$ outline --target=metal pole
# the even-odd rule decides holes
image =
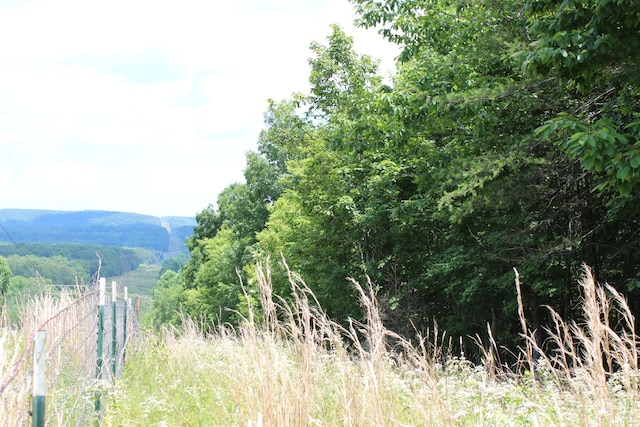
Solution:
[[[117,358],[117,317],[116,313],[117,309],[117,285],[116,281],[112,281],[112,370],[113,380],[117,379],[116,378]]]
[[[128,296],[128,288],[124,286],[124,297],[123,320],[123,341],[122,364],[124,370],[126,352],[127,336],[127,314],[129,301]]]
[[[103,357],[104,326],[104,311],[106,299],[106,279],[102,277],[99,280],[99,300],[98,313],[97,350],[96,373],[96,379],[99,380],[102,378]],[[98,412],[101,410],[100,399],[100,393],[96,392],[95,411]]]
[[[46,384],[45,377],[46,355],[45,349],[46,331],[37,331],[34,338],[35,342],[33,358],[33,371],[34,375],[32,396],[33,400],[32,405],[32,427],[44,427],[45,423],[45,402]]]

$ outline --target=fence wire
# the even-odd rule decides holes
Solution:
[[[0,365],[0,426],[22,426],[30,424],[31,392],[33,377],[33,331],[46,331],[46,426],[87,426],[96,418],[95,403],[97,398],[103,399],[111,382],[122,374],[126,344],[124,340],[124,324],[125,302],[121,299],[116,302],[116,315],[114,319],[111,301],[107,301],[104,311],[103,368],[99,379],[96,371],[98,330],[98,291],[85,291],[78,289],[61,291],[58,295],[44,295],[32,300],[22,317],[21,327],[24,344],[20,343],[20,333],[7,327],[0,331],[0,359],[13,361],[12,365]],[[138,333],[138,320],[133,309],[127,308],[127,342]],[[116,325],[116,358],[112,356],[113,321]],[[111,372],[115,361],[116,375]]]

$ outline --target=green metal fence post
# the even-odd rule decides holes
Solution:
[[[98,315],[97,348],[96,375],[96,379],[99,380],[102,378],[103,359],[104,324],[104,312],[106,297],[106,279],[101,277],[99,280],[99,298]],[[95,411],[98,412],[101,410],[100,397],[100,393],[96,391]]]
[[[129,301],[128,296],[128,288],[124,286],[124,296],[123,319],[123,339],[122,366],[124,370],[126,352],[127,336],[127,314]]]
[[[46,384],[45,377],[46,355],[45,347],[46,335],[46,331],[39,331],[35,333],[34,341],[35,341],[33,357],[33,373],[32,410],[32,427],[44,427],[45,423],[45,400]]]
[[[115,381],[116,377],[117,359],[117,310],[117,285],[116,281],[112,281],[112,370],[113,380]]]

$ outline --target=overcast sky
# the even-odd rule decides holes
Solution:
[[[255,149],[268,99],[287,99],[293,91],[307,91],[309,45],[312,40],[325,42],[332,23],[338,23],[355,38],[356,50],[384,60],[383,71],[390,71],[397,50],[383,41],[374,30],[356,30],[351,25],[355,16],[348,0],[248,0],[226,1],[202,0],[111,0],[107,2],[84,0],[0,0],[0,207],[67,210],[101,209],[165,216],[192,216],[216,200],[218,194],[231,182],[242,182],[246,151]]]

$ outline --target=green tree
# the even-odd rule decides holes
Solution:
[[[43,277],[49,280],[56,285],[74,285],[77,283],[87,283],[89,276],[88,272],[83,264],[77,261],[68,259],[64,257],[57,255],[50,257],[40,257],[12,255],[7,257],[7,261],[15,275],[25,277]]]
[[[168,269],[159,279],[154,290],[152,306],[149,315],[150,322],[154,327],[159,328],[165,325],[181,325],[181,314],[184,288],[183,281],[183,277],[178,273]]]
[[[287,165],[292,160],[303,158],[307,150],[305,142],[310,138],[314,127],[308,118],[301,117],[297,112],[305,105],[306,96],[301,94],[294,94],[292,99],[279,102],[269,99],[267,111],[264,116],[265,129],[261,131],[258,141],[259,153],[278,170],[280,182],[288,175]]]
[[[294,94],[291,100],[269,103],[258,151],[247,156],[246,183],[229,187],[218,197],[218,208],[204,211],[190,245],[191,258],[183,305],[232,322],[255,290],[247,271],[256,256],[278,261],[282,253],[291,269],[301,274],[330,315],[339,321],[362,315],[347,277],[373,281],[387,326],[408,336],[431,327],[434,319],[451,335],[463,337],[485,334],[489,322],[499,343],[514,347],[519,338],[512,267],[519,268],[532,329],[545,322],[542,305],[551,305],[564,316],[572,315],[578,295],[573,274],[584,260],[595,268],[601,277],[632,294],[638,290],[637,253],[640,243],[635,231],[638,206],[630,190],[627,203],[612,203],[614,184],[593,192],[603,176],[575,157],[563,144],[548,140],[555,130],[569,131],[571,124],[561,113],[584,104],[584,96],[554,68],[534,74],[535,55],[525,58],[535,33],[517,1],[481,1],[473,5],[437,0],[405,1],[355,0],[364,27],[380,26],[384,37],[404,47],[391,85],[378,76],[375,61],[354,51],[352,41],[339,27],[333,27],[326,44],[312,43],[310,95]],[[276,292],[286,297],[289,289],[284,270],[277,270],[273,275]],[[626,123],[613,114],[620,101],[607,118],[635,130],[627,109]],[[633,105],[633,96],[624,102],[625,109]],[[609,130],[622,135],[620,125]],[[238,274],[247,287],[240,289]],[[616,146],[612,157],[624,151]],[[581,120],[592,120],[586,112]]]
[[[8,294],[10,290],[11,279],[13,275],[11,270],[5,258],[0,255],[0,293],[2,297],[2,306],[5,307]]]
[[[164,260],[161,267],[160,274],[161,275],[170,270],[176,272],[180,271],[181,267],[187,263],[188,261],[187,257],[182,253],[171,257]]]
[[[543,76],[555,79],[564,100],[562,108],[553,117],[540,117],[541,125],[537,130],[539,137],[549,139],[571,159],[579,160],[580,172],[586,176],[584,191],[595,190],[599,196],[595,204],[592,198],[582,217],[591,225],[581,231],[580,245],[590,253],[588,259],[599,273],[600,280],[609,282],[626,293],[635,310],[640,310],[640,304],[634,303],[638,298],[638,272],[635,266],[638,240],[628,229],[634,226],[637,213],[640,157],[638,109],[640,105],[639,70],[640,58],[638,32],[640,6],[637,2],[596,0],[569,2],[545,0],[527,2],[525,11],[528,19],[528,33],[532,40],[530,48],[524,50],[523,68],[532,76]]]
[[[281,193],[280,172],[276,164],[258,153],[250,152],[247,156],[247,166],[244,172],[245,182],[229,185],[218,197],[217,210],[211,206],[196,217],[197,223],[193,235],[187,243],[191,256],[188,263],[181,270],[185,278],[185,310],[204,311],[209,317],[218,321],[238,321],[238,313],[244,312],[244,294],[241,288],[241,282],[248,283],[248,277],[244,267],[254,262],[253,246],[256,242],[256,234],[263,229],[269,215],[269,208]]]
[[[637,34],[640,23],[640,4],[635,1],[588,0],[582,1],[537,0],[526,2],[532,48],[527,51],[523,67],[533,75],[550,75],[558,79],[573,97],[561,114],[545,123],[538,131],[546,137],[553,136],[556,143],[573,159],[579,159],[583,168],[596,173],[595,187],[600,191],[614,189],[620,194],[623,203],[628,202],[640,179],[640,117],[638,110],[640,103],[640,39]]]

